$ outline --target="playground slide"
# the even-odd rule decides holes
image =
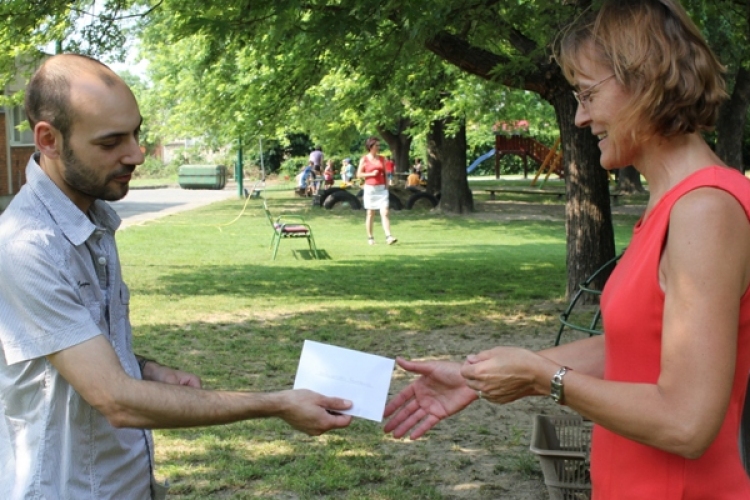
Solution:
[[[478,158],[473,162],[470,165],[467,169],[467,174],[471,173],[472,172],[477,168],[477,166],[487,159],[495,155],[495,150],[493,147],[493,149],[484,154]]]

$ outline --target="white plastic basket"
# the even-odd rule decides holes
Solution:
[[[591,498],[591,489],[589,459],[592,425],[576,415],[561,415],[557,416],[535,415],[530,450],[538,456],[545,481],[551,500],[587,500]]]

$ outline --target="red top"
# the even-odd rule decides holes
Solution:
[[[363,170],[366,173],[370,173],[377,170],[378,175],[371,177],[367,177],[365,180],[365,184],[370,185],[386,185],[385,170],[385,161],[383,157],[379,156],[375,159],[370,159],[369,155],[365,155],[363,158],[364,165]]]
[[[395,162],[389,159],[385,161],[385,168],[387,173],[392,173],[394,172]]]
[[[643,499],[676,500],[702,499],[723,500],[750,499],[750,481],[742,466],[738,446],[738,435],[750,365],[750,294],[747,290],[741,297],[736,367],[730,402],[723,424],[716,439],[699,459],[690,460],[619,436],[599,426],[595,426],[592,443],[591,472],[594,500]],[[641,220],[635,226],[632,241],[605,286],[601,302],[605,334],[605,380],[656,384],[660,373],[661,337],[665,296],[659,284],[659,264],[668,229],[670,212],[676,201],[686,193],[700,187],[714,187],[726,191],[737,199],[750,219],[750,182],[736,170],[720,167],[709,167],[692,174],[667,193],[657,204],[645,221]]]

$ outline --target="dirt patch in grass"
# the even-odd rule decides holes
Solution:
[[[415,442],[390,440],[385,445],[394,459],[424,480],[425,475],[445,498],[463,499],[476,498],[502,498],[524,500],[548,499],[537,457],[529,451],[533,414],[559,414],[567,411],[545,398],[528,398],[508,405],[497,405],[484,401],[477,401],[462,412],[440,423],[423,438]],[[447,329],[411,335],[406,334],[402,340],[406,351],[419,351],[425,354],[414,359],[441,359],[462,362],[467,354],[474,353],[499,345],[513,345],[538,350],[552,345],[556,331],[556,322],[548,313],[550,309],[559,309],[560,304],[546,305],[539,310],[520,314],[506,332],[498,332],[497,324],[477,325]],[[414,378],[410,374],[399,370],[393,380],[391,389],[394,395]],[[539,320],[539,312],[548,318]]]

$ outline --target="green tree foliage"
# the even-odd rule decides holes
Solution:
[[[61,0],[46,2],[30,2],[26,0],[5,0],[0,5],[0,64],[0,87],[4,88],[16,78],[26,79],[36,65],[41,56],[39,49],[50,42],[63,37],[66,30],[69,8],[66,2]],[[19,102],[21,95],[0,96],[0,105],[8,101]]]
[[[550,45],[561,28],[598,0],[522,0],[489,2],[445,0],[430,2],[345,0],[314,2],[263,0],[139,0],[136,11],[149,13],[144,39],[145,54],[154,69],[155,103],[170,111],[154,122],[165,133],[175,133],[202,124],[209,140],[226,141],[226,137],[284,137],[289,131],[307,132],[316,143],[321,137],[340,147],[371,130],[419,136],[429,130],[461,134],[466,123],[470,138],[488,101],[476,99],[480,94],[503,96],[500,85],[538,95],[555,110],[568,172],[568,225],[570,289],[614,253],[606,175],[599,169],[596,142],[590,133],[573,127],[574,103],[569,86],[550,57]],[[89,2],[49,2],[43,7],[29,2],[36,25],[18,24],[19,33],[66,35],[76,8]],[[741,0],[687,1],[707,28],[720,18],[726,25],[727,44],[746,50],[748,38],[730,34],[742,28],[725,13],[747,5]],[[112,12],[129,12],[129,0],[108,1]],[[12,0],[8,3],[24,12],[24,1]],[[117,16],[113,14],[100,26],[105,30]],[[102,40],[118,40],[115,32]],[[491,112],[491,121],[504,120]],[[430,127],[437,120],[446,126]],[[467,78],[468,73],[482,80]]]
[[[127,39],[138,27],[138,21],[149,14],[152,7],[142,4],[136,6],[136,0],[49,0],[41,1],[19,0],[3,0],[0,4],[0,87],[4,87],[15,78],[26,79],[46,53],[71,52],[95,56],[104,56],[110,60],[123,61],[128,46]],[[3,99],[19,102],[22,95],[16,94],[9,96],[0,96],[0,105]]]
[[[728,89],[730,96],[720,112],[715,134],[710,137],[716,143],[716,151],[724,161],[743,171],[750,160],[747,155],[743,155],[743,150],[750,148],[750,137],[743,133],[746,127],[750,102],[750,19],[750,3],[746,0],[719,0],[710,2],[693,0],[687,0],[686,5],[698,25],[707,38],[711,47],[727,68]]]

